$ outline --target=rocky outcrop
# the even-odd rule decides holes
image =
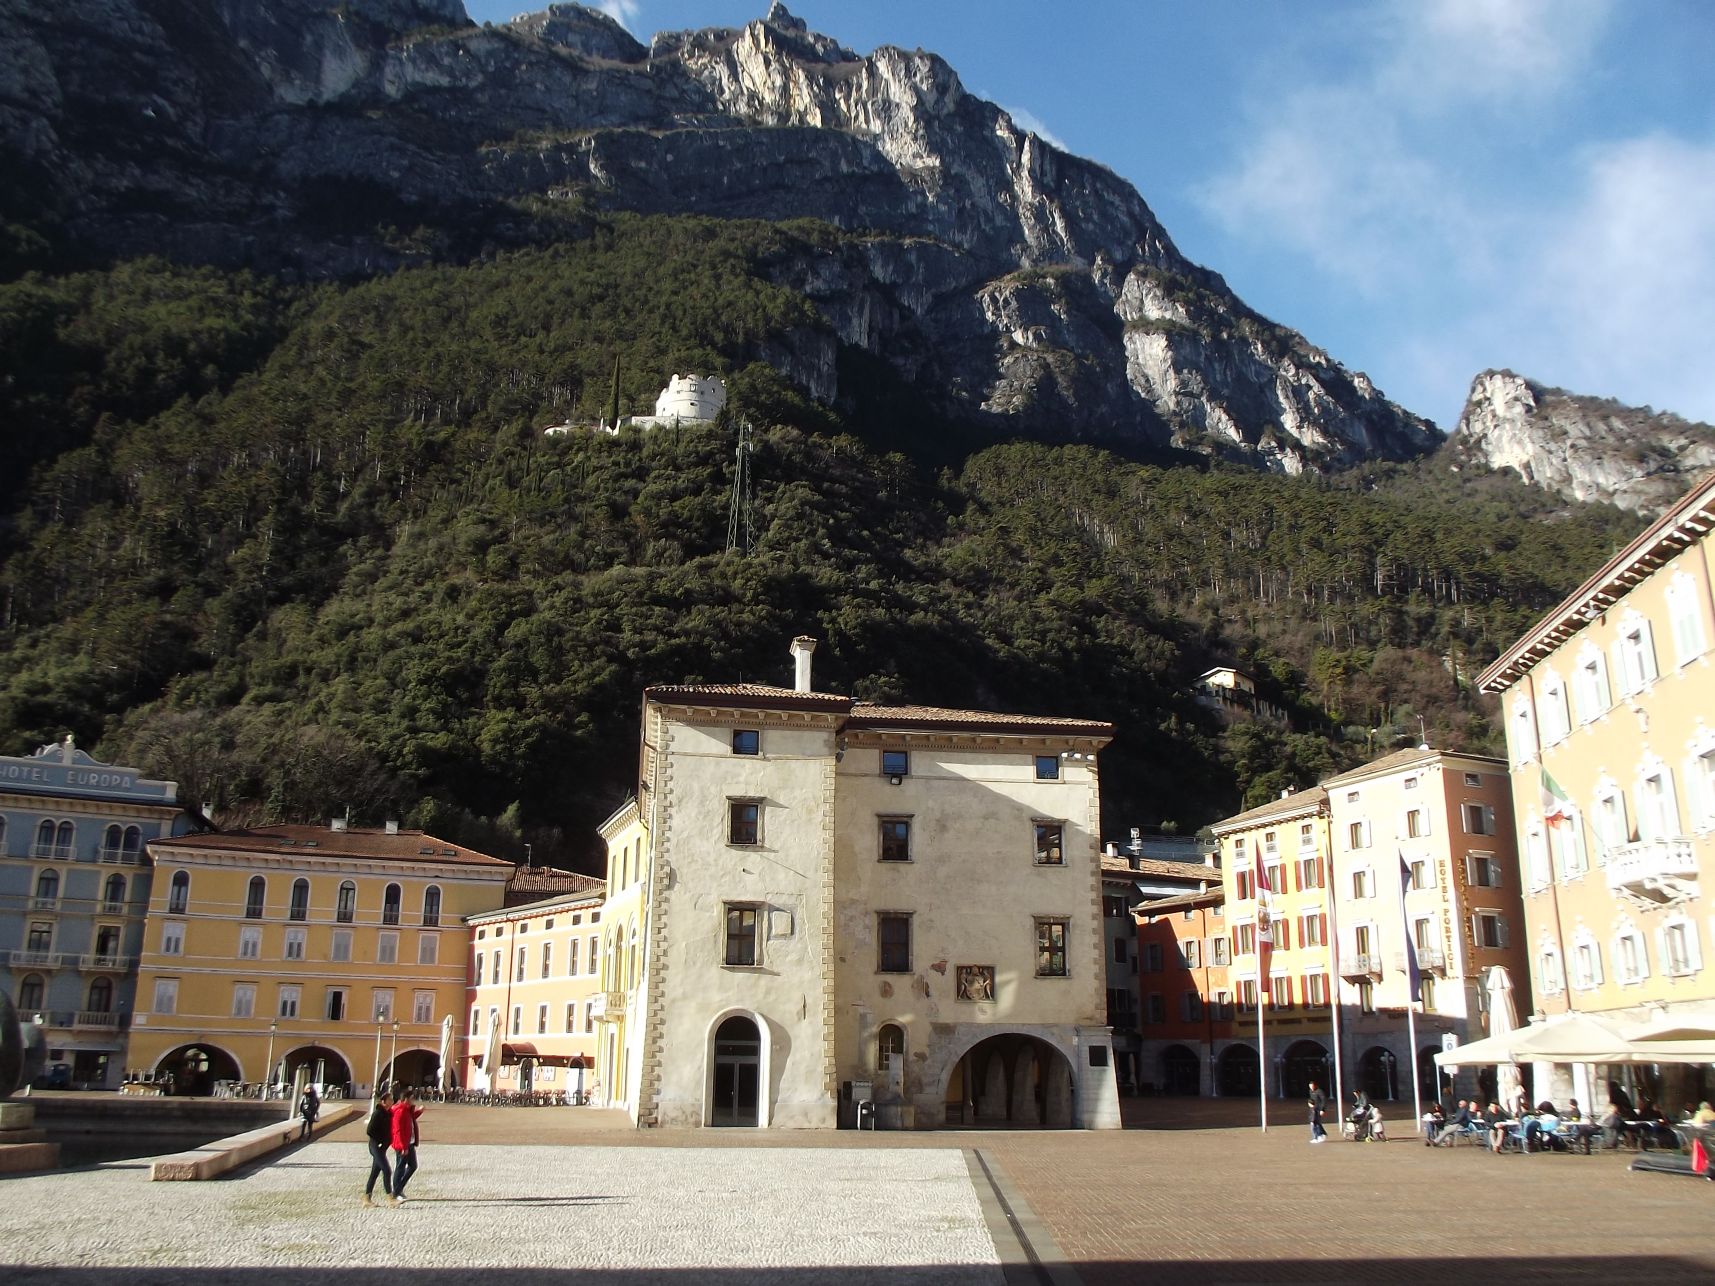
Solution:
[[[1687,421],[1678,416],[1543,386],[1507,370],[1489,370],[1476,377],[1457,428],[1444,449],[1450,467],[1461,468],[1474,464],[1496,470],[1511,469],[1527,482],[1576,501],[1605,502],[1647,516],[1657,516],[1683,495],[1699,477],[1715,466],[1715,426]]]
[[[567,214],[589,207],[732,217],[822,220],[849,233],[836,245],[768,265],[818,303],[829,330],[819,343],[798,335],[775,355],[819,396],[838,397],[827,337],[882,355],[948,413],[1010,431],[1057,437],[1124,438],[1218,454],[1289,473],[1428,452],[1440,435],[1295,334],[1249,311],[1215,274],[1184,259],[1138,193],[1106,168],[1059,151],[965,88],[951,67],[933,54],[884,47],[862,57],[809,30],[781,4],[745,27],[658,34],[647,48],[602,13],[565,3],[501,26],[473,26],[455,0],[13,0],[0,55],[0,162],[24,178],[9,217],[55,224],[66,243],[105,255],[147,252],[310,276],[376,273],[420,259],[567,234]]]

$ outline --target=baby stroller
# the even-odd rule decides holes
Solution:
[[[1369,1140],[1374,1112],[1374,1107],[1355,1106],[1345,1123],[1345,1132],[1353,1142],[1363,1142]]]

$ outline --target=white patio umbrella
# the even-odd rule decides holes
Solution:
[[[1515,1055],[1521,1059],[1544,1062],[1609,1064],[1639,1061],[1625,1029],[1618,1023],[1587,1014],[1575,1013],[1557,1017],[1524,1033],[1514,1045]]]
[[[449,1013],[443,1019],[439,1053],[440,1064],[438,1075],[439,1088],[443,1091],[451,1087],[451,1060],[453,1045],[454,1026],[452,1017]]]
[[[494,1092],[498,1087],[498,1074],[502,1051],[502,1029],[500,1017],[497,1013],[492,1020],[484,1060],[483,1069],[487,1078],[489,1093]]]
[[[1504,966],[1495,966],[1490,969],[1487,981],[1490,1035],[1492,1039],[1513,1040],[1518,1027],[1516,1007],[1509,973]],[[1510,1058],[1497,1065],[1497,1094],[1502,1103],[1511,1102],[1522,1083],[1520,1071],[1515,1062]]]

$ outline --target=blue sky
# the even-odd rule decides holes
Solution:
[[[1715,423],[1715,4],[1701,0],[1155,0],[787,0],[794,14],[861,54],[885,43],[940,53],[967,86],[1069,151],[1103,162],[1135,185],[1186,255],[1220,272],[1251,307],[1295,328],[1401,403],[1450,430],[1476,373],[1503,365],[1544,383]],[[608,0],[602,5],[645,43],[654,31],[742,23],[764,14],[768,0]],[[473,19],[503,21],[536,5],[465,0]]]

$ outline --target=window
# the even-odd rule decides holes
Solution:
[[[1189,969],[1199,968],[1201,963],[1201,943],[1197,940],[1193,939],[1184,942],[1181,947],[1180,954],[1183,965]]]
[[[126,896],[126,881],[124,876],[115,874],[108,877],[104,884],[102,900],[102,908],[105,913],[114,914],[123,912]]]
[[[1234,952],[1239,955],[1254,954],[1256,949],[1256,933],[1255,924],[1246,922],[1234,925],[1232,929]]]
[[[1310,822],[1300,823],[1299,831],[1298,846],[1300,853],[1313,852],[1316,847],[1315,826]]]
[[[384,888],[382,918],[382,923],[386,925],[396,925],[400,923],[400,919],[402,899],[402,890],[398,884],[390,883]]]
[[[1375,1014],[1374,985],[1372,980],[1367,977],[1359,980],[1357,988],[1360,1012],[1366,1014]]]
[[[439,936],[434,933],[419,933],[418,938],[418,964],[432,965],[438,963],[438,948]]]
[[[1423,838],[1428,836],[1430,832],[1430,825],[1428,813],[1425,809],[1415,808],[1406,812],[1406,833],[1408,838]]]
[[[1231,958],[1230,946],[1225,936],[1217,936],[1209,939],[1209,951],[1211,963],[1216,966],[1226,966],[1230,964]]]
[[[1327,1008],[1329,1003],[1328,981],[1325,974],[1306,974],[1303,980],[1303,988],[1306,1008]]]
[[[26,950],[35,953],[46,953],[52,951],[53,946],[54,924],[50,921],[32,921],[26,937]]]
[[[759,922],[758,907],[746,904],[727,904],[725,908],[725,939],[724,962],[727,966],[750,967],[757,965],[759,957]]]
[[[85,1009],[94,1013],[112,1013],[113,991],[112,979],[104,978],[97,978],[91,984],[87,993]]]
[[[253,1016],[256,996],[256,985],[251,983],[236,983],[233,988],[231,1015],[236,1018],[249,1018]]]
[[[1681,570],[1673,576],[1668,585],[1666,595],[1677,664],[1682,665],[1703,653],[1706,647],[1702,608],[1694,580]]]
[[[543,942],[541,949],[540,977],[544,979],[551,977],[552,942]]]
[[[1539,697],[1540,705],[1538,718],[1542,741],[1546,745],[1553,745],[1566,737],[1570,730],[1570,721],[1565,684],[1558,674],[1549,669],[1541,685]]]
[[[1501,884],[1501,872],[1500,863],[1491,854],[1471,853],[1465,859],[1467,886],[1485,888],[1498,888]]]
[[[910,840],[911,819],[902,817],[884,818],[879,819],[880,860],[902,862],[911,861]]]
[[[541,1002],[538,1007],[536,1034],[546,1035],[548,1031],[549,1015],[549,1005]]]
[[[593,1032],[595,1028],[594,1004],[592,1000],[585,1003],[584,1014],[584,1033],[588,1034]]]
[[[1463,774],[1463,782],[1466,787],[1473,788],[1480,788],[1483,783],[1483,778],[1481,773],[1467,772]]]
[[[901,750],[882,750],[881,755],[881,774],[890,777],[902,777],[910,774],[909,752]]]
[[[152,1010],[153,1013],[164,1015],[175,1015],[179,983],[177,978],[157,978],[155,982]]]
[[[760,731],[753,729],[735,729],[732,733],[731,741],[732,753],[736,755],[757,756],[760,752]]]
[[[1656,761],[1645,766],[1639,784],[1638,826],[1640,839],[1658,839],[1674,837],[1680,833],[1677,806],[1671,770]]]
[[[1036,943],[1036,977],[1064,977],[1068,975],[1066,946],[1068,922],[1063,919],[1037,919],[1035,923]]]
[[[1146,1021],[1153,1024],[1159,1024],[1166,1022],[1166,1006],[1164,996],[1160,993],[1150,993],[1147,998]]]
[[[565,1004],[564,1019],[564,1034],[575,1034],[577,1030],[577,1013],[578,1007],[576,1002],[569,1002]]]
[[[1557,949],[1551,946],[1544,946],[1540,951],[1538,959],[1540,981],[1543,992],[1548,995],[1559,995],[1565,991],[1565,977],[1563,963]]]
[[[1493,808],[1486,805],[1467,803],[1462,806],[1462,813],[1465,833],[1476,835],[1491,835],[1496,834]]]
[[[1060,777],[1060,762],[1058,757],[1053,755],[1039,755],[1034,757],[1035,777],[1037,781],[1057,781]]]
[[[397,932],[386,931],[377,934],[377,950],[376,961],[380,964],[395,964],[398,960],[398,944],[399,936]]]
[[[357,890],[355,883],[346,880],[339,887],[336,906],[336,920],[341,923],[353,923],[355,916]]]
[[[877,915],[878,972],[906,973],[911,971],[911,915],[885,912]]]
[[[1548,887],[1551,882],[1548,843],[1540,823],[1533,823],[1525,835],[1525,862],[1530,891],[1536,892]]]
[[[1428,974],[1422,974],[1419,980],[1419,996],[1425,1013],[1433,1012],[1435,1008],[1435,995],[1436,979]]]
[[[735,845],[755,845],[759,843],[760,801],[753,799],[731,799],[729,803],[729,843]]]
[[[171,878],[167,913],[175,915],[182,915],[187,913],[190,878],[188,871],[179,870]]]
[[[515,1005],[512,1010],[510,1031],[513,1036],[520,1036],[522,1032],[522,1005]]]
[[[568,976],[576,976],[578,972],[579,952],[579,939],[575,937],[568,940]]]
[[[294,985],[281,985],[278,992],[277,1017],[295,1019],[299,1016],[301,997],[301,987]]]
[[[1255,878],[1254,871],[1246,867],[1235,870],[1236,900],[1241,901],[1252,900],[1255,896]]]
[[[260,957],[261,937],[261,927],[247,925],[241,927],[239,942],[239,959],[256,959]]]
[[[1472,916],[1473,943],[1476,947],[1494,949],[1508,946],[1505,918],[1497,912],[1487,911],[1477,911]]]
[[[1323,888],[1321,861],[1317,856],[1302,857],[1298,863],[1298,882],[1300,890]]]
[[[1324,945],[1327,941],[1326,917],[1323,912],[1302,915],[1299,920],[1300,942],[1305,946]]]
[[[503,981],[502,968],[502,952],[496,948],[491,954],[491,980],[493,984],[498,985]]]
[[[1367,899],[1375,896],[1375,880],[1374,871],[1368,868],[1360,868],[1352,871],[1352,898],[1357,899]]]
[[[1603,981],[1603,970],[1599,945],[1585,936],[1574,942],[1572,955],[1573,973],[1573,984],[1576,989],[1587,990],[1600,986]]]
[[[1509,727],[1509,738],[1515,767],[1528,762],[1536,755],[1537,745],[1533,710],[1528,700],[1521,696],[1514,701]]]
[[[266,882],[263,876],[255,876],[249,881],[246,900],[245,917],[251,919],[259,919],[263,917],[266,891]]]
[[[599,969],[598,946],[598,937],[592,936],[588,937],[587,972],[592,975],[596,974]]]
[[[1664,924],[1658,929],[1660,953],[1664,969],[1669,976],[1686,976],[1697,972],[1700,967],[1700,958],[1695,927],[1690,921],[1679,919]]]
[[[174,956],[183,954],[184,944],[185,926],[183,922],[170,922],[163,922],[160,954]]]
[[[60,878],[56,871],[49,870],[41,873],[37,878],[34,896],[34,902],[37,909],[54,909],[58,901]]]
[[[1291,976],[1283,974],[1271,974],[1269,982],[1269,996],[1271,1007],[1282,1010],[1291,1010],[1294,1006],[1294,997]]]
[[[1128,960],[1129,956],[1126,938],[1117,937],[1112,940],[1113,959],[1115,963],[1125,964]]]
[[[438,927],[440,923],[442,904],[442,891],[439,886],[430,885],[424,890],[422,909],[422,923],[424,927]]]
[[[413,999],[412,1022],[418,1024],[428,1024],[434,1022],[434,1003],[435,997],[433,991],[418,990],[413,992]]]
[[[1435,873],[1432,863],[1425,859],[1417,859],[1409,862],[1410,888],[1414,890],[1428,889],[1435,887]]]
[[[903,1061],[905,1049],[905,1036],[903,1028],[899,1024],[888,1023],[882,1025],[877,1034],[877,1068],[884,1071],[896,1067],[903,1069]]]
[[[1236,985],[1237,992],[1238,1012],[1242,1014],[1248,1014],[1256,1012],[1258,1005],[1257,980],[1248,978],[1239,980]]]
[[[1641,982],[1649,976],[1647,949],[1641,934],[1628,923],[1614,940],[1614,955],[1618,971],[1618,980],[1621,985],[1629,985]]]
[[[1123,895],[1115,895],[1109,894],[1103,896],[1103,912],[1105,918],[1127,918],[1128,914],[1127,898]]]
[[[1037,865],[1062,865],[1064,860],[1063,847],[1063,823],[1039,821],[1034,824],[1035,836],[1035,861]]]
[[[527,974],[527,947],[520,946],[516,950],[514,980],[518,982],[525,981]]]
[[[1213,1016],[1217,1021],[1224,1020],[1231,1020],[1234,1015],[1234,1005],[1231,993],[1224,990],[1219,990],[1214,993],[1213,1000]]]
[[[1352,849],[1364,849],[1370,847],[1370,825],[1368,821],[1356,821],[1349,823],[1347,833],[1348,847]]]
[[[18,1008],[24,1016],[42,1008],[45,995],[45,982],[41,975],[31,974],[25,976],[19,985]]]
[[[310,886],[307,879],[299,878],[293,883],[290,895],[288,918],[293,921],[305,921],[308,917]]]
[[[1202,998],[1197,992],[1184,992],[1182,996],[1182,1012],[1184,1020],[1190,1022],[1200,1021],[1203,1017],[1203,1003]]]
[[[1284,893],[1288,891],[1285,867],[1279,863],[1269,863],[1265,869],[1268,889],[1275,893]]]
[[[1573,673],[1574,698],[1579,722],[1586,725],[1599,719],[1613,705],[1603,655],[1591,644],[1587,643],[1579,655],[1577,666]]]
[[[347,962],[351,961],[352,941],[352,930],[334,930],[331,936],[330,951],[330,960],[337,962]]]
[[[1163,965],[1163,952],[1161,944],[1157,942],[1144,943],[1141,949],[1142,966],[1146,972],[1161,972]],[[1125,945],[1125,939],[1120,939],[1116,941],[1121,948]]]
[[[1694,810],[1700,829],[1715,826],[1715,748],[1707,748],[1691,757],[1688,774],[1694,798]]]
[[[1621,623],[1619,636],[1614,645],[1616,670],[1619,676],[1623,692],[1628,695],[1639,692],[1658,676],[1650,623],[1632,610]]]

